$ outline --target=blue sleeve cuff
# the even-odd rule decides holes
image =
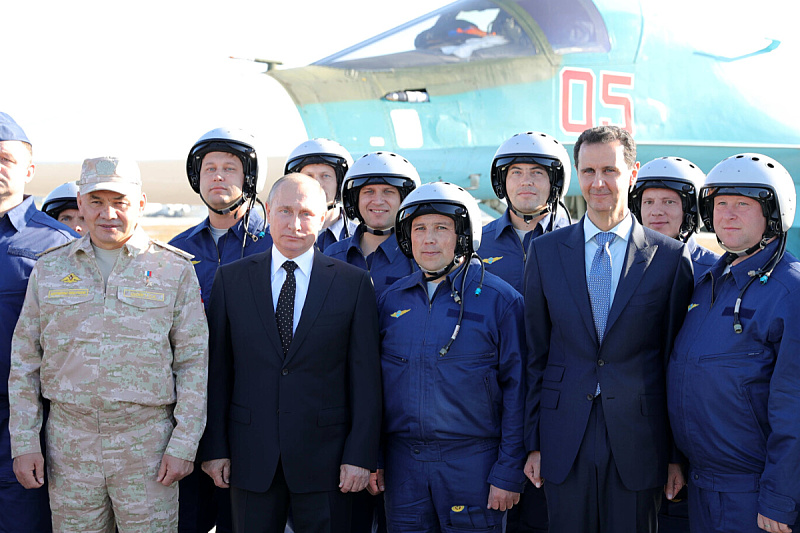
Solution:
[[[508,491],[520,493],[523,491],[526,478],[522,469],[509,468],[496,463],[491,470],[487,481],[496,487]]]
[[[797,520],[798,516],[797,503],[793,498],[772,492],[762,486],[759,496],[758,503],[758,512],[762,515],[778,522],[793,525]]]

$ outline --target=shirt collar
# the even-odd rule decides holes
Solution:
[[[400,256],[405,257],[402,253],[396,238],[396,234],[393,232],[388,238],[381,243],[376,251],[381,250],[391,264]],[[356,251],[363,256],[362,250],[360,246],[360,240],[365,231],[363,224],[359,224],[350,240],[348,247],[348,254],[352,251]]]
[[[37,210],[33,201],[33,197],[29,195],[26,195],[21,203],[7,211],[5,215],[16,230],[19,231],[26,226],[28,221],[30,220]]]
[[[313,263],[314,253],[314,245],[311,248],[299,256],[292,259],[298,266],[298,268],[306,277],[310,276],[311,268]],[[278,270],[282,268],[283,263],[288,260],[273,244],[272,249],[271,277],[273,278]]]
[[[342,234],[344,227],[345,222],[344,211],[341,207],[340,210],[340,214],[338,218],[327,228],[320,233],[320,235],[326,232],[326,231],[330,231],[337,241],[339,240],[339,236]]]
[[[629,211],[623,220],[614,227],[609,230],[622,240],[622,241],[627,242],[631,232],[633,224],[631,213]],[[585,242],[587,243],[595,237],[599,233],[604,232],[597,227],[589,218],[588,215],[585,215],[583,225]]]
[[[499,237],[505,230],[513,231],[516,229],[513,225],[511,218],[510,209],[507,209],[500,218],[500,221],[496,229],[496,237]],[[536,226],[540,226],[544,232],[549,223],[552,213],[547,213],[537,224],[528,231],[534,230]]]
[[[250,232],[256,234],[261,231],[262,226],[264,219],[258,207],[251,210],[249,224],[249,228]],[[209,217],[207,217],[190,232],[190,237],[193,237],[207,228],[210,230],[211,226]],[[243,232],[243,223],[244,217],[242,217],[230,228],[241,240]],[[265,233],[268,233],[268,229],[265,229]]]

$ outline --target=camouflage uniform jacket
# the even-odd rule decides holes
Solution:
[[[22,311],[13,335],[9,389],[11,409],[10,424],[12,457],[40,451],[39,433],[42,425],[42,408],[38,393],[52,401],[100,410],[132,403],[147,406],[173,406],[176,425],[165,453],[181,459],[193,460],[206,420],[208,330],[195,271],[187,255],[176,249],[151,239],[138,227],[123,247],[110,275],[106,289],[88,236],[45,253],[34,266]]]

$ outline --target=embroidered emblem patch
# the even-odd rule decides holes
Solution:
[[[76,275],[77,274],[71,273],[64,278],[60,280],[65,283],[74,283],[82,280]]]
[[[499,257],[495,257],[487,258],[483,259],[483,262],[490,265],[502,259],[505,256],[501,256]]]
[[[390,316],[394,318],[398,318],[403,315],[409,312],[410,310],[411,309],[408,309],[404,310],[399,310],[391,314]]]

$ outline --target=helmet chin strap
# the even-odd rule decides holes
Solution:
[[[213,212],[219,215],[226,215],[236,210],[244,204],[246,200],[243,195],[241,196],[230,205],[227,207],[220,210],[212,207],[206,200],[201,193],[199,195],[204,204]]]
[[[519,217],[522,218],[525,223],[528,224],[535,219],[547,213],[551,212],[550,206],[551,205],[547,204],[542,208],[538,210],[533,213],[523,213],[517,210],[509,201],[508,204],[510,210]]]
[[[335,201],[328,204],[327,205],[327,210],[332,210],[338,207],[338,203]]]
[[[766,247],[771,236],[763,235],[759,242],[752,246],[743,250],[734,250],[725,245],[717,235],[717,241],[721,248],[727,252],[727,258],[729,263],[732,263],[735,259],[748,256]]]
[[[463,256],[455,256],[452,262],[441,269],[436,271],[432,271],[426,270],[420,267],[423,273],[423,277],[424,281],[429,282],[434,281],[448,274],[454,267],[458,266]]]
[[[393,227],[386,229],[381,230],[372,228],[362,223],[361,225],[364,231],[373,235],[379,236],[390,235],[395,232],[395,228]]]

